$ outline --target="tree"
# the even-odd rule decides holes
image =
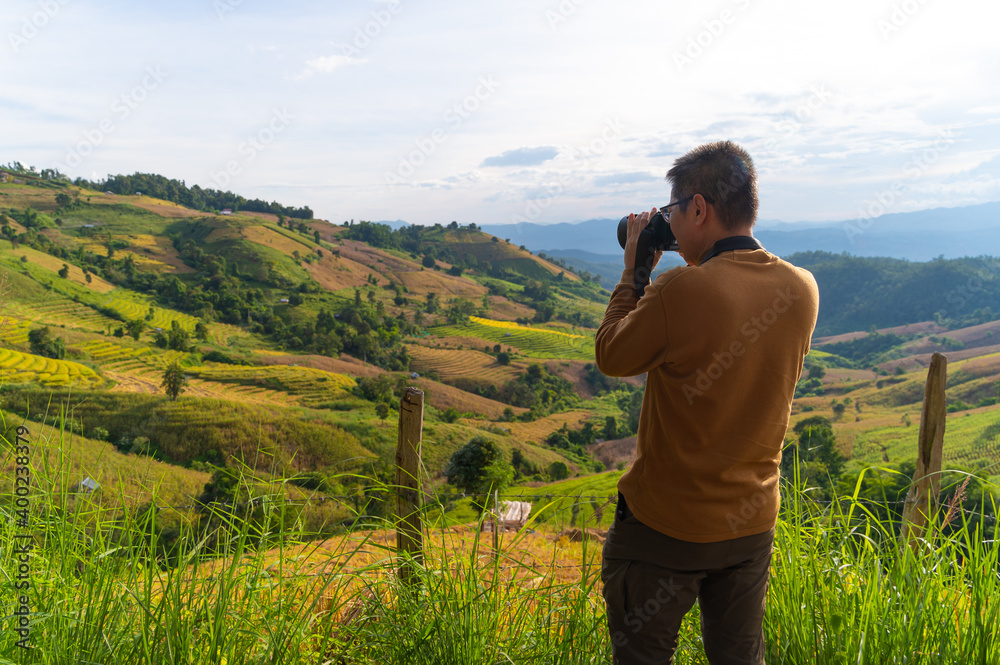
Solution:
[[[56,359],[60,359],[64,357],[65,353],[65,343],[62,338],[52,337],[48,327],[35,328],[29,331],[28,338],[30,350],[34,354]]]
[[[127,322],[125,326],[129,334],[134,340],[138,341],[142,332],[145,327],[145,321],[142,319],[132,319]]]
[[[388,416],[390,411],[390,408],[388,404],[384,402],[378,402],[376,405],[376,414],[378,418],[384,422]]]
[[[606,440],[613,440],[618,438],[617,434],[618,428],[616,420],[614,416],[608,415],[605,420],[605,425],[603,431],[603,438]]]
[[[64,279],[68,277],[69,273],[69,267],[67,264],[63,264],[61,268],[58,272],[59,276]]]
[[[187,378],[182,367],[180,366],[179,362],[175,360],[166,368],[161,385],[165,390],[167,394],[171,397],[172,401],[176,401],[179,395],[183,391],[187,384]]]
[[[787,477],[792,477],[797,459],[799,466],[799,475],[802,482],[809,486],[827,487],[841,475],[847,459],[836,450],[836,440],[830,420],[822,416],[814,416],[798,422],[793,429],[793,433],[798,435],[798,442],[786,447],[782,455],[780,472]]]
[[[188,332],[184,329],[176,319],[171,321],[171,328],[167,333],[167,348],[180,351],[187,351],[189,348],[190,337]]]
[[[555,461],[550,464],[548,468],[548,474],[553,481],[563,480],[569,477],[569,470],[567,465],[563,462],[559,461]]]
[[[195,337],[201,341],[207,341],[209,333],[209,330],[206,324],[201,321],[197,321],[195,328]]]
[[[472,502],[481,512],[485,509],[487,497],[491,492],[504,489],[513,479],[513,471],[496,442],[478,435],[453,454],[448,463],[445,473],[449,483],[467,493],[475,495]]]

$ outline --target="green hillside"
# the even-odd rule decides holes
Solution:
[[[527,461],[518,476],[543,483],[553,461],[563,460],[572,474],[588,474],[600,466],[588,452],[598,439],[633,435],[638,412],[637,385],[603,377],[593,366],[593,337],[609,295],[587,274],[584,278],[468,223],[399,228],[362,221],[332,224],[278,205],[231,199],[233,214],[223,214],[210,203],[223,198],[154,176],[140,174],[89,184],[27,175],[23,184],[0,184],[0,271],[7,276],[0,332],[0,400],[9,413],[25,419],[44,403],[71,408],[84,435],[97,426],[112,446],[139,436],[150,440],[149,454],[179,468],[240,464],[284,474],[310,471],[329,475],[352,468],[386,474],[393,464],[395,411],[402,386],[416,384],[427,393],[425,456],[433,483],[441,482],[450,454],[477,435],[494,440],[507,455],[519,448]],[[850,470],[869,464],[905,464],[913,458],[925,367],[934,350],[950,354],[954,364],[948,393],[953,422],[946,439],[946,459],[971,469],[991,469],[1000,459],[994,436],[1000,368],[987,308],[970,298],[947,316],[900,295],[957,285],[955,271],[934,263],[923,265],[866,259],[862,263],[819,253],[797,257],[829,286],[821,295],[828,330],[837,330],[881,307],[891,321],[915,325],[815,339],[794,407],[792,424],[816,416],[827,417]],[[164,371],[177,362],[188,382],[175,403],[162,387]],[[249,461],[244,454],[268,438],[267,459]],[[628,450],[619,446],[609,459],[627,463]],[[859,279],[878,286],[861,290]]]
[[[262,473],[290,476],[305,471],[330,476],[361,470],[378,476],[391,467],[395,444],[393,421],[402,385],[417,384],[427,395],[424,453],[430,475],[437,483],[451,453],[476,435],[490,438],[511,454],[511,420],[523,422],[516,444],[539,481],[553,460],[563,460],[573,472],[590,472],[594,463],[581,447],[568,451],[548,445],[544,439],[570,419],[544,419],[578,403],[570,374],[562,379],[543,366],[545,362],[587,360],[593,334],[563,312],[600,310],[601,288],[470,226],[434,226],[409,245],[359,241],[372,224],[337,225],[265,212],[224,215],[180,206],[181,191],[162,183],[174,201],[153,198],[149,179],[142,196],[134,178],[100,190],[29,176],[25,184],[0,184],[0,274],[5,275],[0,324],[0,403],[10,422],[44,419],[56,426],[55,414],[66,412],[65,427],[128,457],[135,439],[142,441],[141,454],[178,470],[248,467]],[[462,389],[468,377],[460,348],[481,347],[477,360],[487,376],[497,367],[495,390],[477,374],[477,390]],[[178,362],[188,382],[175,402],[163,390],[164,371]],[[431,376],[410,378],[414,353],[430,362]],[[121,460],[113,455],[102,473],[112,477]]]

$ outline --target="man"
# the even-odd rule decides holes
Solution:
[[[758,209],[756,172],[748,152],[730,141],[704,144],[676,160],[666,177],[672,186],[671,202],[665,211],[686,265],[662,273],[638,299],[633,276],[637,236],[656,210],[629,218],[624,275],[614,291],[596,339],[596,366],[609,377],[648,374],[639,422],[636,461],[619,482],[619,506],[605,544],[602,574],[615,664],[623,665],[672,663],[682,617],[699,600],[704,648],[711,664],[764,664],[763,617],[779,498],[779,463],[795,388],[817,318],[818,290],[812,275],[770,254],[751,236]]]

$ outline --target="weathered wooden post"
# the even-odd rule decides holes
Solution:
[[[397,545],[401,563],[399,573],[404,583],[410,583],[414,574],[414,566],[422,563],[423,545],[421,511],[421,498],[419,480],[424,392],[412,387],[407,387],[400,402],[398,444],[396,456],[397,522]]]
[[[947,358],[939,353],[934,353],[929,367],[918,439],[918,453],[913,481],[904,503],[900,536],[901,542],[916,546],[916,542],[923,534],[931,515],[937,508],[939,494],[943,451],[943,440],[946,422],[946,404]]]

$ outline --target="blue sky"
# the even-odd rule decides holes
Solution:
[[[702,3],[643,0],[511,0],[471,3],[419,0],[272,3],[259,0],[186,0],[168,3],[71,0],[7,0],[0,8],[0,162],[16,161],[88,178],[143,171],[296,206],[309,205],[320,218],[493,223],[578,221],[664,205],[670,193],[662,178],[675,157],[705,141],[729,137],[748,146],[759,167],[762,220],[819,221],[1000,200],[1000,48],[994,34],[1000,5],[984,0],[845,0],[833,4],[782,0],[726,0]]]

